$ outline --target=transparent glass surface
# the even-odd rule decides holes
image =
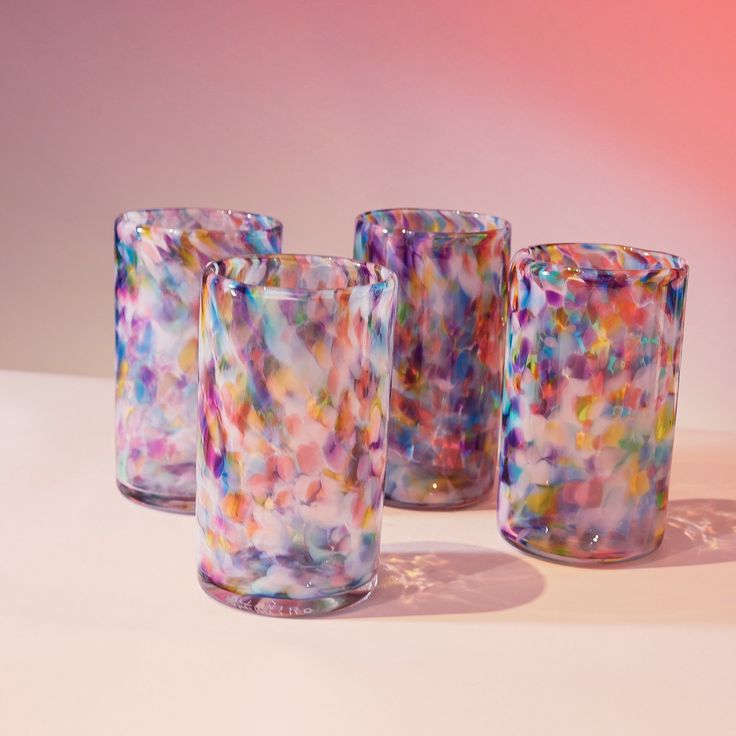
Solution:
[[[491,493],[496,475],[499,430],[507,275],[511,232],[509,224],[499,218],[476,213],[446,210],[392,209],[364,213],[357,218],[354,253],[356,259],[384,264],[398,275],[400,288],[393,369],[388,466],[385,490],[387,504],[418,508],[454,508],[476,503]]]
[[[243,610],[275,616],[309,616],[328,612],[361,600],[373,589],[377,575],[386,455],[392,345],[397,293],[396,276],[381,266],[337,258],[283,255],[228,259],[208,265],[204,273],[200,320],[198,485],[196,512],[199,534],[199,578],[204,589],[216,599]]]
[[[188,209],[158,209],[126,212],[115,221],[116,415],[116,463],[118,488],[131,499],[145,504],[176,512],[193,513],[195,492],[197,365],[197,327],[201,273],[208,261],[230,255],[279,252],[283,226],[278,221],[262,215],[226,210]]]
[[[655,549],[663,537],[674,434],[688,269],[684,261],[676,256],[612,245],[572,243],[537,246],[515,253],[511,268],[498,515],[501,532],[511,543],[544,557],[569,562],[614,562],[638,557]]]

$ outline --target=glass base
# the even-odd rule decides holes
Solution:
[[[137,488],[129,486],[117,480],[117,486],[119,490],[125,497],[138,504],[164,511],[175,513],[193,515],[195,510],[195,496],[168,495],[163,495],[147,491]]]
[[[369,582],[360,586],[334,595],[312,599],[292,599],[253,595],[242,595],[223,588],[214,583],[205,573],[199,570],[198,577],[200,585],[207,594],[219,602],[237,609],[266,616],[287,618],[321,616],[354,605],[367,599],[377,586],[377,574]]]
[[[395,507],[420,510],[449,510],[465,508],[486,500],[493,490],[493,472],[487,466],[472,476],[464,472],[449,472],[443,468],[408,460],[397,456],[396,451],[389,451],[385,485],[385,503]]]
[[[570,565],[592,567],[633,561],[653,553],[661,545],[663,534],[656,538],[652,546],[644,549],[639,549],[614,556],[608,555],[590,556],[586,557],[557,554],[543,549],[535,545],[524,538],[501,526],[499,531],[505,540],[522,551],[531,555],[548,561]]]
[[[393,507],[411,510],[442,511],[457,510],[476,505],[486,500],[490,496],[490,491],[482,495],[471,498],[448,501],[443,501],[435,503],[429,502],[407,502],[387,497],[383,500],[385,505]]]

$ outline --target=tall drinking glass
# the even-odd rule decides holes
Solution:
[[[208,265],[204,273],[200,320],[198,485],[196,514],[199,532],[199,577],[202,588],[217,600],[241,609],[272,616],[306,616],[324,613],[355,603],[371,593],[377,576],[385,466],[391,358],[397,287],[395,275],[383,267],[340,258],[283,255],[233,258]]]
[[[282,232],[282,223],[263,215],[227,210],[197,209],[157,209],[126,212],[115,221],[116,284],[115,289],[116,346],[116,460],[118,489],[134,501],[171,511],[193,513],[195,493],[197,362],[197,330],[201,272],[208,261],[232,255],[279,252]]]
[[[664,530],[677,401],[688,268],[682,258],[664,253],[646,252],[618,245],[567,243],[532,247],[515,254],[511,267],[509,327],[507,345],[498,518],[502,534],[512,543],[532,553],[558,561],[611,562],[634,558],[652,551],[660,544]]]
[[[393,368],[388,463],[385,491],[387,504],[414,508],[455,508],[477,503],[491,492],[496,477],[507,275],[511,229],[505,220],[488,215],[450,210],[394,209],[367,212],[357,217],[354,258],[383,264],[398,274],[400,289]]]

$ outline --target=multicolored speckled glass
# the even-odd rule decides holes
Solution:
[[[398,274],[400,290],[393,369],[388,464],[385,491],[387,504],[415,508],[456,508],[476,503],[491,492],[496,475],[501,392],[507,275],[511,229],[508,223],[496,217],[452,210],[391,209],[364,213],[357,218],[354,254],[356,259],[381,263]]]
[[[325,613],[359,601],[369,594],[376,584],[385,468],[392,346],[397,290],[396,276],[384,267],[337,258],[284,255],[227,259],[207,266],[204,275],[200,317],[198,486],[196,511],[199,533],[199,577],[202,588],[217,600],[241,609],[273,616],[307,616]]]
[[[537,246],[516,253],[511,265],[509,326],[507,343],[498,516],[501,532],[509,542],[537,555],[559,561],[584,563],[623,561],[654,551],[663,538],[676,412],[688,267],[681,258],[663,253],[641,251],[623,246],[573,243]]]
[[[128,497],[143,504],[183,513],[193,513],[195,494],[197,355],[197,325],[202,268],[211,260],[233,255],[279,252],[282,224],[268,216],[225,210],[191,209],[157,209],[127,212],[115,220],[116,295],[116,447],[118,488]]]

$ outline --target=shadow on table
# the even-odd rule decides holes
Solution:
[[[429,542],[389,545],[382,551],[378,587],[367,601],[354,609],[347,609],[341,616],[352,618],[433,615],[490,612],[513,608],[532,601],[541,594],[544,588],[544,578],[532,565],[513,556],[475,546]]]
[[[736,561],[736,500],[719,498],[673,500],[669,502],[666,528],[663,542],[658,550],[637,562],[629,563],[625,567],[665,567],[697,565]],[[615,565],[620,568],[624,565]]]

